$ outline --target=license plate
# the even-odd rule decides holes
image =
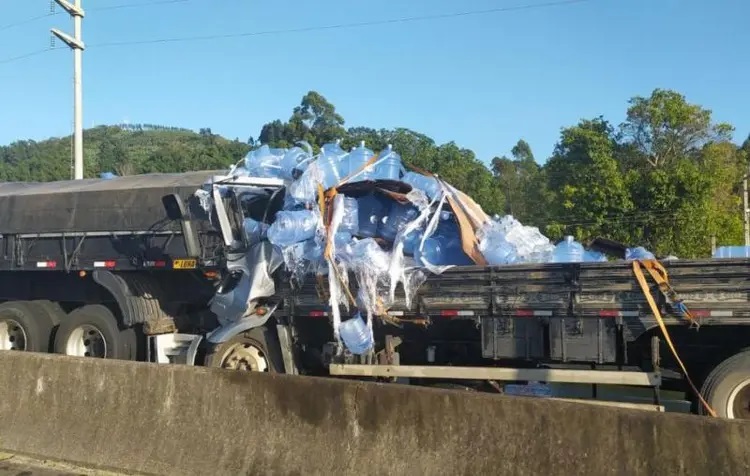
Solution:
[[[173,269],[193,269],[197,267],[197,260],[193,259],[175,259],[173,262]]]

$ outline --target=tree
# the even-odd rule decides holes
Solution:
[[[556,238],[564,233],[572,234],[581,239],[602,235],[621,240],[627,240],[629,227],[625,222],[627,215],[634,208],[623,176],[614,155],[616,144],[613,128],[603,117],[590,120],[582,120],[578,125],[562,130],[560,140],[556,146],[552,157],[546,165],[548,185],[553,194],[553,201],[549,205],[556,219],[547,229]]]
[[[538,192],[531,187],[539,174],[540,168],[536,161],[528,143],[522,139],[511,149],[512,159],[505,157],[495,157],[492,161],[492,171],[497,181],[497,185],[503,192],[505,199],[505,213],[513,215],[522,221],[528,220],[531,216],[528,204],[535,202],[530,195]]]
[[[621,127],[624,137],[631,141],[647,162],[654,167],[663,166],[669,162],[688,155],[708,142],[729,140],[733,129],[729,124],[712,124],[711,119],[711,111],[687,102],[684,96],[671,90],[655,89],[649,98],[635,96],[629,102],[630,106],[627,111],[627,118]]]

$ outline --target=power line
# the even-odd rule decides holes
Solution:
[[[155,1],[148,1],[126,4],[121,4],[109,6],[87,8],[86,12],[95,11],[104,11],[129,8],[173,4],[189,2],[191,0],[157,0]],[[56,11],[41,15],[40,15],[16,22],[4,25],[0,25],[0,31],[2,31],[24,25],[46,18],[56,16],[65,12]]]
[[[165,5],[170,4],[185,3],[191,0],[158,0],[156,1],[152,1],[135,3],[115,5],[106,7],[96,7],[87,9],[87,11],[103,11],[121,9],[139,7],[150,6]]]
[[[50,47],[52,48],[47,48],[34,51],[20,55],[0,60],[0,64],[5,64],[24,59],[42,54],[57,49],[61,49],[61,47]]]
[[[298,33],[375,26],[455,18],[460,17],[495,14],[516,11],[537,9],[588,2],[593,0],[559,0],[544,3],[530,4],[505,7],[440,14],[414,16],[388,19],[305,27],[226,34],[203,35],[143,40],[112,42],[93,44],[86,47],[102,47],[125,46],[194,41],[200,41],[285,34]]]
[[[19,26],[34,22],[41,19],[56,15],[58,13],[49,13],[33,17],[27,19],[12,23],[3,25],[0,25],[0,31],[2,31]]]
[[[529,4],[506,7],[441,14],[425,15],[378,20],[286,29],[260,31],[218,35],[209,35],[128,41],[87,44],[87,48],[127,46],[192,41],[202,41],[220,39],[299,33],[383,25],[435,20],[470,16],[495,14],[516,11],[546,8],[588,2],[593,0],[560,0],[543,3]],[[51,48],[1,60],[0,64],[5,64],[40,54],[55,48]],[[178,3],[182,3],[190,0],[159,0],[151,2],[143,2],[139,5],[152,5]],[[128,8],[137,4],[123,4],[107,7],[100,7],[91,10],[111,10],[117,8]]]

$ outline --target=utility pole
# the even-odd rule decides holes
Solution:
[[[744,236],[745,246],[750,246],[750,210],[748,206],[748,174],[750,174],[750,170],[743,178],[743,200],[744,208],[743,212],[744,216]]]
[[[81,80],[82,70],[82,52],[85,47],[81,37],[82,20],[84,16],[84,12],[81,6],[81,0],[74,0],[73,4],[66,0],[53,0],[59,5],[73,18],[74,30],[73,37],[57,29],[51,29],[51,33],[65,43],[73,50],[74,62],[74,72],[73,76],[74,84],[74,179],[79,180],[83,178],[83,126],[82,103],[82,84]]]

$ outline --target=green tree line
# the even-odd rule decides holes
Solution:
[[[470,150],[450,142],[440,145],[428,136],[405,128],[379,129],[346,126],[345,120],[325,97],[314,91],[307,93],[286,121],[274,120],[262,126],[257,142],[275,147],[289,147],[304,139],[316,148],[339,139],[347,150],[364,140],[369,148],[380,151],[389,144],[402,155],[405,164],[434,172],[476,199],[489,214],[511,214],[526,224],[539,226],[552,240],[570,234],[583,241],[599,236],[649,248],[659,255],[673,254],[685,258],[709,256],[712,236],[721,244],[740,244],[743,239],[742,183],[750,158],[750,138],[741,144],[732,143],[733,126],[713,121],[711,110],[689,102],[676,91],[656,89],[647,97],[635,96],[625,104],[626,118],[622,124],[613,124],[603,117],[586,118],[562,128],[552,156],[540,162],[527,142],[519,140],[512,149],[510,157],[495,157],[486,165]],[[104,126],[86,130],[84,140],[85,175],[92,177],[105,170],[125,174],[226,168],[240,160],[256,142],[252,137],[246,142],[224,139],[205,127],[198,132],[167,126],[146,124],[133,126]],[[19,141],[0,148],[0,180],[42,181],[70,179],[71,142],[69,137],[44,141]]]

